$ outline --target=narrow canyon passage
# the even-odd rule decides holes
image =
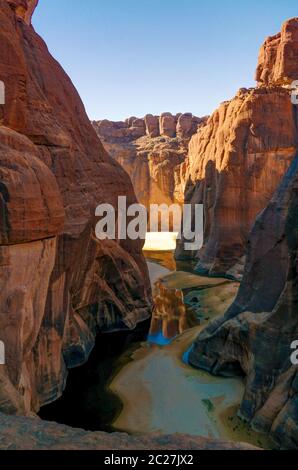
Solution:
[[[132,332],[122,332],[100,335],[95,348],[88,363],[80,368],[70,371],[66,390],[61,399],[43,408],[40,414],[42,418],[90,430],[123,431],[133,434],[157,432],[168,433],[186,433],[190,435],[230,439],[237,442],[241,441],[268,448],[273,446],[265,436],[254,432],[237,417],[237,409],[242,399],[244,387],[243,378],[228,378],[214,377],[207,373],[192,368],[187,362],[188,351],[199,332],[213,318],[223,312],[236,296],[238,283],[226,279],[202,277],[195,274],[191,262],[175,262],[172,251],[145,251],[153,290],[155,307],[151,322],[145,322]]]

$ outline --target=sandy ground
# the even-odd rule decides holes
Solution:
[[[164,433],[171,433],[180,432],[207,437],[224,437],[224,431],[218,415],[226,409],[239,403],[243,393],[243,383],[236,379],[225,379],[214,377],[206,373],[195,370],[182,362],[182,354],[190,347],[200,328],[196,327],[180,336],[169,345],[165,347],[144,344],[133,356],[134,360],[119,373],[110,386],[111,390],[119,396],[124,405],[123,411],[114,424],[118,428],[133,432],[149,432],[160,431]],[[216,415],[212,416],[208,410],[210,398],[217,400]]]

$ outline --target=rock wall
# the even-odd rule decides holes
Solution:
[[[286,155],[292,161],[280,184],[265,208],[259,212],[249,236],[246,248],[247,254],[243,278],[237,297],[227,311],[200,334],[190,354],[190,363],[214,374],[229,376],[240,374],[246,376],[246,384],[245,393],[239,413],[246,420],[255,428],[271,434],[281,448],[298,449],[298,367],[291,362],[291,344],[298,339],[298,265],[297,261],[298,237],[298,111],[296,106],[292,105],[288,90],[275,84],[268,86],[267,83],[275,79],[280,83],[280,69],[285,75],[281,83],[287,83],[290,75],[295,76],[294,67],[298,75],[298,64],[295,58],[297,53],[291,47],[293,36],[298,27],[298,17],[285,23],[281,34],[267,40],[262,49],[258,73],[266,69],[270,72],[265,81],[265,85],[252,92],[272,97],[275,92],[281,101],[274,101],[271,106],[271,116],[264,116],[265,102],[261,99],[259,111],[261,129],[266,130],[262,137],[270,145],[271,151],[267,158],[278,176],[281,168],[278,164],[285,165],[286,159],[280,151],[281,147],[287,148],[291,141],[294,145]],[[282,117],[273,137],[269,124]],[[272,62],[273,50],[280,59]],[[250,194],[245,192],[248,205],[250,204]],[[275,46],[283,50],[277,54]],[[283,128],[283,122],[287,122],[289,127]],[[238,158],[238,152],[233,158]]]
[[[256,79],[259,84],[268,85],[272,84],[285,85],[289,85],[294,81],[298,80],[297,73],[298,49],[298,18],[292,18],[283,24],[281,32],[274,36],[267,38],[260,50],[258,65],[256,73]]]
[[[81,101],[69,78],[49,53],[45,44],[30,24],[36,1],[0,0],[0,77],[6,88],[6,105],[0,107],[0,340],[5,343],[6,365],[0,367],[0,410],[10,413],[29,413],[60,396],[64,387],[68,369],[79,365],[88,359],[97,331],[133,327],[151,315],[151,297],[147,269],[142,253],[142,242],[120,241],[99,242],[95,237],[95,208],[101,203],[110,203],[116,208],[119,195],[126,195],[130,204],[136,201],[132,185],[126,173],[105,151],[88,119]]]
[[[189,145],[188,166],[184,175],[185,195],[185,202],[193,204],[204,204],[205,229],[204,236],[204,244],[200,252],[184,252],[184,240],[178,245],[176,255],[178,259],[193,258],[198,260],[197,271],[213,275],[226,275],[241,279],[245,257],[245,248],[248,234],[258,213],[265,208],[296,154],[298,141],[296,110],[290,99],[290,91],[287,86],[281,86],[279,77],[275,80],[261,78],[266,67],[271,70],[272,60],[272,52],[268,53],[266,44],[276,41],[271,38],[265,42],[260,54],[257,77],[260,83],[257,88],[247,89],[240,89],[235,98],[220,105],[207,122],[192,138]],[[284,24],[280,48],[284,51],[277,54],[283,58],[282,65],[279,59],[272,76],[278,75],[277,70],[283,70],[290,76],[298,75],[297,64],[295,57],[298,19],[293,19]]]
[[[190,363],[213,373],[230,377],[241,372],[246,375],[246,388],[239,414],[257,429],[270,433],[279,445],[285,448],[298,449],[298,367],[291,364],[292,342],[298,340],[298,155],[293,162],[282,183],[268,206],[257,219],[250,235],[248,246],[248,254],[243,278],[237,298],[224,315],[208,327],[198,338],[190,355]]]
[[[186,161],[188,145],[191,136],[196,132],[197,128],[205,124],[207,118],[198,118],[189,113],[174,116],[169,113],[164,113],[160,116],[147,115],[142,119],[132,117],[123,122],[114,122],[106,120],[93,122],[93,126],[108,152],[120,163],[130,176],[139,202],[143,204],[148,208],[150,204],[163,204],[182,203],[184,199],[184,173],[187,165]]]
[[[182,434],[162,435],[153,433],[147,436],[143,435],[133,436],[122,433],[87,432],[80,429],[76,429],[54,423],[28,418],[7,416],[0,413],[0,450],[103,450],[107,451],[112,450],[161,450],[166,451],[171,449],[176,451],[187,450],[261,450],[247,443],[237,443],[226,440],[211,439],[186,435]]]

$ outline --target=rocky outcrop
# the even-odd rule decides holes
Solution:
[[[240,411],[241,416],[252,423],[255,428],[271,433],[273,437],[283,448],[298,448],[298,367],[291,364],[291,343],[298,339],[298,215],[298,157],[296,157],[277,192],[268,206],[257,219],[249,238],[248,255],[243,278],[237,298],[224,315],[208,327],[198,338],[190,355],[191,364],[217,374],[228,376],[243,372],[246,376],[246,388]]]
[[[56,399],[63,391],[68,369],[79,365],[88,359],[97,332],[133,327],[151,315],[151,298],[147,269],[142,253],[142,243],[121,240],[99,242],[95,237],[95,208],[101,203],[109,203],[116,207],[119,195],[126,195],[129,204],[136,201],[132,185],[126,173],[105,151],[88,119],[81,101],[69,78],[49,53],[45,44],[30,24],[36,1],[0,0],[0,76],[6,87],[6,104],[0,108],[0,340],[5,343],[6,365],[0,367],[0,409],[9,413],[27,414]]]
[[[0,450],[115,450],[188,450],[258,450],[258,448],[246,443],[237,443],[226,440],[220,440],[197,437],[182,434],[166,435],[155,434],[132,436],[123,433],[115,433],[111,434],[100,432],[90,432],[36,419],[6,416],[0,413]]]
[[[178,246],[176,254],[177,258],[193,258],[198,259],[197,271],[214,275],[224,275],[242,279],[246,243],[249,232],[258,213],[265,208],[296,154],[298,141],[296,107],[291,103],[290,91],[279,84],[278,80],[253,89],[240,89],[235,98],[220,105],[207,122],[192,138],[189,146],[188,165],[184,176],[185,194],[185,202],[193,204],[204,204],[205,229],[204,234],[204,244],[200,252],[185,252],[183,239]],[[293,25],[298,24],[298,20],[291,20],[283,26],[283,31],[296,31]],[[258,68],[260,74],[260,64]]]
[[[294,81],[298,80],[298,18],[292,18],[284,23],[281,32],[274,36],[267,38],[260,51],[256,77],[257,82],[262,85],[268,85],[272,84],[279,85],[289,85]]]
[[[130,118],[123,122],[114,122],[106,120],[93,122],[93,126],[108,152],[120,163],[130,176],[139,202],[143,204],[148,208],[150,204],[171,204],[177,202],[181,203],[184,199],[184,183],[183,176],[187,165],[186,160],[188,145],[191,136],[196,132],[198,127],[205,124],[207,118],[198,118],[189,113],[174,116],[169,113],[164,113],[160,116],[146,115],[144,119]]]
[[[298,367],[291,362],[292,343],[298,339],[298,158],[297,144],[298,134],[297,108],[291,105],[291,101],[287,90],[276,85],[272,87],[263,86],[252,92],[270,97],[277,93],[281,100],[272,102],[271,117],[264,115],[264,102],[262,97],[259,108],[260,124],[266,131],[263,137],[274,151],[267,155],[273,170],[279,174],[280,168],[278,162],[284,165],[288,157],[293,153],[292,161],[281,183],[264,210],[260,211],[251,230],[246,248],[247,254],[243,278],[237,297],[224,315],[216,320],[201,333],[194,345],[189,358],[191,364],[218,375],[231,376],[239,374],[246,376],[245,392],[239,413],[246,420],[256,429],[269,433],[281,448],[298,449]],[[292,38],[292,32],[298,28],[298,18],[286,22],[281,33],[282,43]],[[281,124],[275,135],[275,145],[270,125],[274,122],[273,116],[285,116],[288,112],[288,126],[287,131]],[[279,71],[287,69],[278,61],[273,63],[269,80],[280,82]],[[285,52],[292,58],[291,50],[286,47],[283,56],[289,68],[289,64],[284,56]],[[291,141],[294,145],[287,155],[286,149]],[[246,202],[250,205],[250,194],[246,192]],[[285,154],[279,151],[284,146]],[[245,174],[249,176],[246,165]],[[284,83],[288,81],[286,73]],[[233,158],[238,159],[239,152]],[[267,43],[272,43],[272,37]]]
[[[31,23],[31,19],[34,11],[37,5],[39,0],[7,0],[11,8],[14,10],[17,17],[23,19],[29,26]]]

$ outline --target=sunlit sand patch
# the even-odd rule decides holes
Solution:
[[[146,251],[174,251],[176,248],[176,244],[178,233],[170,232],[147,232],[146,237],[145,244],[143,250]]]

